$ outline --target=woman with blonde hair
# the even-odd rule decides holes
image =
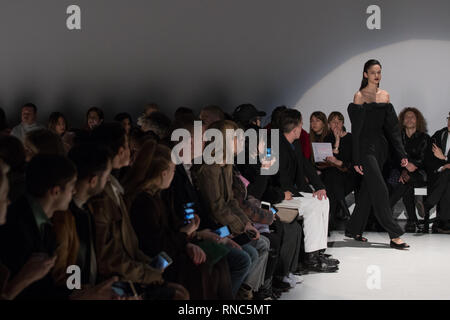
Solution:
[[[133,165],[125,177],[123,183],[131,221],[139,241],[140,249],[150,257],[154,257],[164,250],[174,261],[164,272],[164,279],[182,284],[188,290],[192,299],[232,299],[230,276],[226,259],[222,259],[211,267],[207,262],[206,255],[202,249],[190,241],[199,225],[198,215],[180,230],[176,230],[177,219],[171,207],[165,205],[161,197],[161,191],[169,188],[174,175],[175,165],[171,160],[171,150],[167,147],[150,140],[144,144],[139,152]]]

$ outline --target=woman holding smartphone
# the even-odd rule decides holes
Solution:
[[[389,234],[391,247],[397,249],[405,249],[410,247],[399,237],[404,233],[393,217],[392,210],[390,206],[388,190],[382,174],[382,168],[388,156],[388,138],[401,159],[401,166],[405,168],[408,164],[407,155],[402,142],[400,129],[397,116],[393,106],[390,102],[390,98],[388,92],[379,88],[379,84],[381,80],[381,63],[376,60],[368,60],[364,66],[362,83],[359,91],[355,94],[353,103],[349,104],[348,111],[352,124],[353,146],[353,162],[355,171],[362,176],[361,188],[356,200],[356,207],[346,228],[346,236],[351,237],[358,241],[368,241],[361,235],[365,229],[368,216],[372,206],[375,215],[380,224]]]
[[[196,300],[211,299],[232,299],[230,273],[226,259],[222,259],[213,265],[207,264],[207,258],[205,252],[197,245],[191,242],[189,236],[196,231],[199,225],[199,218],[195,215],[194,220],[187,223],[183,230],[176,229],[172,223],[174,216],[171,208],[165,205],[161,197],[161,191],[169,188],[174,175],[175,165],[171,160],[171,149],[154,141],[147,141],[139,152],[133,165],[123,180],[127,204],[130,214],[130,219],[139,241],[139,247],[149,257],[161,256],[161,252],[165,252],[174,261],[164,272],[164,279],[182,284],[187,288],[192,299]]]

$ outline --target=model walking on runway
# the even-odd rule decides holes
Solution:
[[[401,166],[406,167],[408,163],[407,156],[401,138],[401,133],[397,116],[393,106],[390,102],[389,93],[379,88],[381,77],[381,64],[376,60],[369,60],[364,64],[363,78],[360,90],[355,94],[353,103],[349,104],[348,111],[352,126],[353,148],[353,156],[354,168],[362,177],[361,187],[356,199],[355,209],[347,225],[345,235],[359,241],[368,241],[362,235],[367,223],[367,219],[372,207],[376,217],[380,224],[388,233],[391,240],[390,247],[398,249],[405,249],[410,247],[400,237],[404,232],[394,219],[389,200],[388,190],[382,174],[382,168],[388,156],[388,138],[397,152],[401,161]]]

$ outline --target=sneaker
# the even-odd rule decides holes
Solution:
[[[304,277],[300,275],[296,275],[292,273],[291,272],[288,276],[289,280],[290,279],[297,284],[299,284],[303,282],[304,281]]]
[[[290,278],[286,276],[283,278],[283,282],[288,283],[292,289],[293,288],[297,285],[296,284],[295,280]]]

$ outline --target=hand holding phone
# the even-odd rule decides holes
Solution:
[[[133,282],[129,281],[120,281],[118,282],[114,282],[111,287],[112,287],[113,292],[118,296],[122,298],[129,297],[137,297],[138,295],[134,286]]]
[[[214,231],[217,234],[222,238],[224,238],[230,235],[231,233],[228,227],[229,226],[224,226]]]
[[[168,255],[168,254],[163,251],[160,253],[152,260],[151,265],[153,268],[158,269],[163,271],[169,266],[173,263],[173,261]]]

